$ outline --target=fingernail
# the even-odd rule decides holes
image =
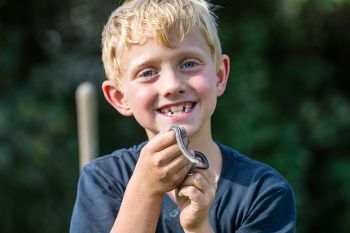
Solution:
[[[198,180],[202,179],[201,178],[200,174],[196,173],[194,175],[193,173],[193,178],[198,181]]]

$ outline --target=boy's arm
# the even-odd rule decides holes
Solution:
[[[129,184],[126,189],[120,209],[118,215],[111,231],[111,233],[123,232],[155,232],[156,227],[160,211],[160,208],[162,200],[162,194],[155,194],[153,195],[146,192],[141,191],[136,182],[130,180]]]
[[[110,232],[113,226],[112,232],[134,233],[141,232],[155,232],[160,206],[164,192],[174,189],[181,183],[192,166],[189,162],[181,153],[177,145],[173,131],[160,134],[150,141],[143,147],[132,176],[127,185],[128,177],[132,168],[131,164],[134,164],[133,157],[124,156],[122,161],[112,160],[102,160],[102,162],[94,163],[88,165],[82,170],[78,185],[78,191],[71,221],[70,232],[73,233],[94,232],[105,233]],[[111,172],[111,169],[116,169],[116,171]],[[127,161],[130,157],[130,165]]]
[[[155,136],[142,150],[133,174],[126,189],[118,214],[111,232],[114,233],[136,233],[141,232],[143,233],[150,232],[154,233],[156,228],[164,193],[171,191],[181,184],[191,168],[189,161],[182,155],[176,142],[175,136],[174,132],[170,131],[169,132],[161,133]]]

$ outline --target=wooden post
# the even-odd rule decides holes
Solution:
[[[80,170],[88,163],[95,158],[98,152],[98,139],[97,132],[98,134],[97,123],[98,110],[97,107],[97,96],[95,88],[93,84],[89,82],[84,82],[77,87],[76,94],[77,116],[78,129],[79,149]]]

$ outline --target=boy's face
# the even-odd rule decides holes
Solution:
[[[150,36],[145,43],[140,45],[133,45],[125,50],[121,58],[122,70],[122,82],[121,91],[114,89],[112,96],[112,100],[107,97],[105,87],[103,90],[107,99],[118,111],[124,115],[133,115],[141,126],[145,129],[149,138],[151,138],[161,131],[168,131],[172,125],[178,125],[186,128],[188,134],[191,136],[204,133],[210,133],[210,119],[214,111],[216,105],[217,97],[223,94],[227,82],[229,67],[229,60],[227,56],[223,56],[221,62],[219,70],[216,69],[216,65],[211,55],[210,49],[198,29],[194,28],[182,41],[178,42],[175,47],[171,48],[166,47],[159,44]]]

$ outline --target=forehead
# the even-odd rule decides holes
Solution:
[[[155,38],[151,32],[145,33],[144,37],[142,38],[142,42],[135,44],[130,44],[126,47],[122,53],[122,62],[121,66],[122,70],[127,70],[134,65],[142,63],[149,60],[160,59],[166,59],[162,55],[176,56],[183,54],[197,54],[201,56],[207,56],[212,58],[211,53],[209,46],[198,28],[194,28],[181,39],[175,31],[168,36],[171,40],[171,45],[169,46],[163,44]],[[161,50],[162,56],[158,56],[158,54],[154,52]]]

